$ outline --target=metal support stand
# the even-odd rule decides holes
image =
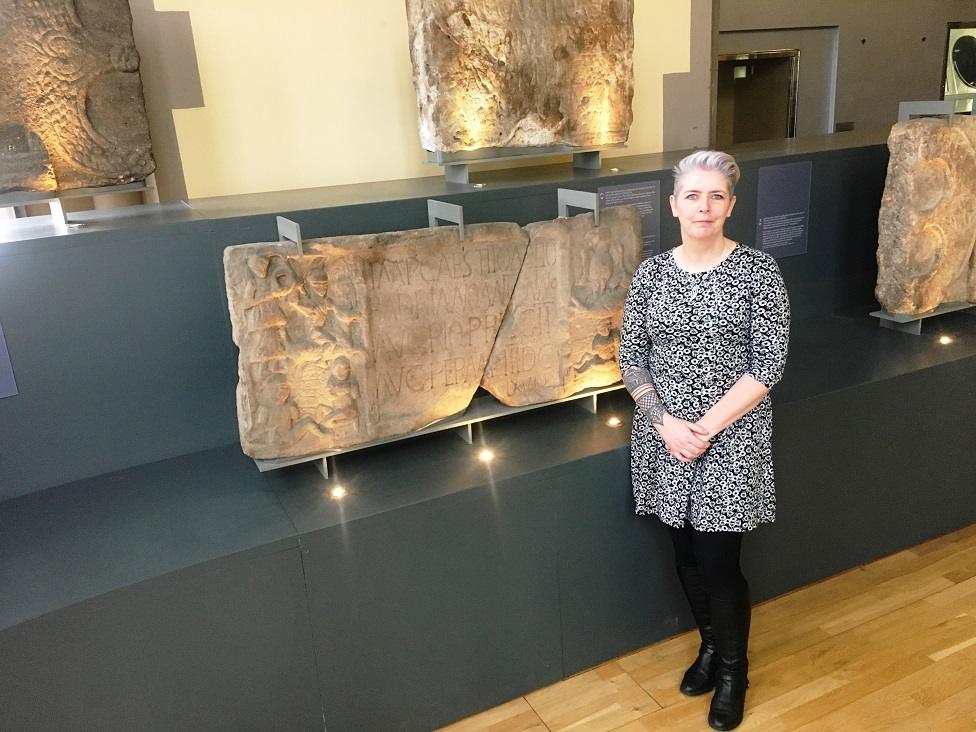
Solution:
[[[53,224],[60,228],[67,228],[68,222],[62,203],[60,199],[51,199],[48,203]]]
[[[906,122],[912,119],[924,117],[950,117],[954,114],[955,108],[955,102],[952,100],[937,100],[935,101],[920,101],[900,102],[898,114],[898,122]]]
[[[598,410],[598,403],[597,399],[598,395],[595,393],[584,398],[578,400],[578,402],[583,409],[589,413],[596,415]]]
[[[966,302],[954,302],[945,304],[927,313],[920,315],[902,315],[889,313],[885,310],[874,311],[869,315],[879,318],[879,326],[886,328],[915,335],[920,335],[923,320],[935,317],[947,313],[968,310],[976,307],[973,303]]]
[[[469,165],[479,163],[521,159],[573,155],[573,169],[585,171],[598,171],[602,167],[602,150],[625,148],[624,142],[580,148],[564,144],[521,148],[491,148],[454,152],[427,151],[427,163],[443,167],[446,181],[453,184],[470,185]]]
[[[465,163],[449,164],[444,166],[445,179],[449,183],[461,184],[465,185],[469,184],[469,166]]]
[[[19,191],[0,195],[0,208],[12,207],[19,208],[34,204],[48,204],[53,223],[56,227],[64,229],[83,226],[84,224],[71,222],[62,203],[63,199],[88,197],[94,199],[114,194],[146,191],[150,189],[144,181],[112,186],[83,188],[52,192]]]
[[[465,443],[469,445],[473,444],[473,434],[472,423],[468,423],[466,424],[454,429],[454,431]]]
[[[433,199],[428,199],[427,203],[429,227],[433,228],[438,226],[440,221],[447,221],[457,225],[459,232],[459,239],[463,241],[465,239],[463,206],[449,203]]]
[[[601,170],[602,159],[600,150],[589,151],[574,153],[573,158],[573,167],[576,169],[591,170]]]
[[[599,201],[597,193],[559,188],[557,192],[558,218],[567,218],[569,215],[569,207],[585,209],[593,211],[594,215],[594,225],[599,226],[600,220]]]
[[[296,222],[281,216],[276,217],[279,242],[291,242],[296,245],[299,256],[304,256],[303,240],[300,225]]]

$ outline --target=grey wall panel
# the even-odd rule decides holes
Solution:
[[[562,678],[559,595],[553,538],[559,488],[532,476],[467,491],[307,536],[307,567],[314,631],[328,730],[428,730]]]
[[[682,598],[671,564],[672,553],[666,530],[656,517],[635,517],[630,484],[629,450],[624,448],[552,471],[560,490],[559,578],[561,591],[563,657],[567,676],[690,627],[691,616]]]
[[[71,246],[37,244],[37,252],[0,258],[0,311],[21,394],[0,402],[0,499],[77,479],[234,441],[237,432],[234,412],[235,358],[220,300],[220,267],[206,224],[194,223],[99,233],[72,239]]]
[[[0,729],[31,732],[98,730],[104,732],[154,731],[226,732],[281,730],[323,730],[321,702],[315,685],[315,664],[309,643],[310,631],[299,549],[231,556],[93,599],[0,633],[0,657],[4,658],[0,681]]]
[[[976,493],[973,489],[976,463],[970,430],[952,428],[971,421],[976,362],[972,357],[895,378],[778,406],[774,416],[774,449],[777,481],[778,519],[744,544],[746,563],[754,578],[754,600],[767,598],[976,522]]]

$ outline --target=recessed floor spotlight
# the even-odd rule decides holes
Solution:
[[[339,500],[343,498],[347,495],[347,491],[342,485],[338,485],[333,487],[330,491],[330,495],[332,499]]]
[[[948,345],[953,343],[955,341],[949,336],[941,336],[938,342],[943,345]]]
[[[618,417],[612,416],[607,420],[606,424],[611,427],[615,428],[621,426],[622,422]]]
[[[478,459],[485,463],[489,463],[494,459],[495,455],[491,450],[487,449],[482,449],[478,454]]]

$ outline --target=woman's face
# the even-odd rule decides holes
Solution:
[[[670,198],[672,213],[679,220],[683,239],[704,240],[723,236],[724,223],[731,213],[735,203],[735,197],[729,193],[728,179],[720,171],[696,169],[691,171],[680,178],[675,193]]]

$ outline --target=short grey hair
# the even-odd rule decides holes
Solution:
[[[677,193],[681,178],[694,170],[703,170],[716,171],[724,175],[727,180],[730,194],[734,193],[734,189],[740,178],[740,169],[734,157],[727,153],[714,150],[699,150],[686,156],[675,165],[672,170],[674,178],[674,188]]]

